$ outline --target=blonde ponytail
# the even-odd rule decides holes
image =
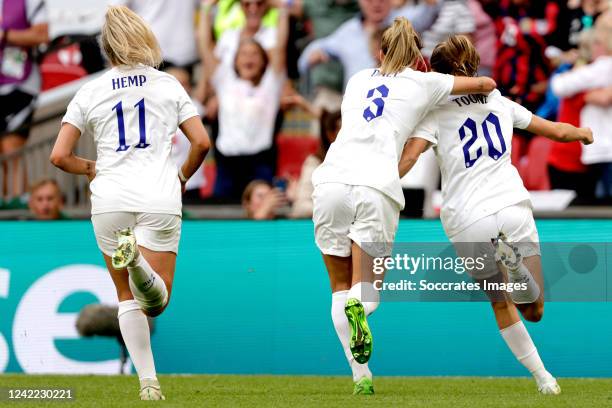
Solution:
[[[399,17],[394,20],[392,25],[383,33],[381,43],[381,49],[383,54],[383,58],[380,70],[383,75],[395,74],[400,72],[409,67],[415,66],[421,56],[420,49],[420,40],[417,33],[410,22],[405,17]]]
[[[113,66],[125,65],[128,66],[134,66],[141,64],[153,67],[157,67],[162,63],[161,51],[158,42],[150,28],[142,18],[125,6],[112,6],[108,8],[105,17],[105,22],[102,28],[101,35],[101,46]]]

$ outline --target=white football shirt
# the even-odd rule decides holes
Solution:
[[[139,66],[134,68],[113,68],[100,77],[88,83],[81,88],[70,103],[61,123],[70,123],[79,129],[82,134],[93,138],[97,149],[96,176],[90,186],[92,194],[92,214],[111,212],[137,212],[181,215],[181,191],[177,168],[171,156],[172,139],[181,123],[198,114],[191,100],[179,82],[173,77],[150,67]]]
[[[500,92],[496,90],[488,95],[470,95],[450,98],[444,105],[429,113],[412,135],[428,140],[433,144],[442,176],[442,190],[443,202],[441,212],[441,219],[447,235],[451,237],[480,219],[495,213],[508,206],[530,199],[517,170],[511,163],[511,148],[513,128],[523,129],[529,126],[532,118],[532,113],[520,105],[502,96]]]
[[[387,195],[404,208],[404,198],[399,177],[398,164],[406,141],[416,126],[432,108],[446,101],[455,82],[453,76],[436,73],[423,73],[409,68],[396,75],[383,76],[378,69],[366,69],[355,74],[348,82],[341,106],[342,126],[337,138],[330,148],[323,163],[313,174],[313,185],[332,182],[366,186],[376,189]]]

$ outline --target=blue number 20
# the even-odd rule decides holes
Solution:
[[[384,99],[389,95],[389,89],[384,84],[379,86],[368,91],[367,98],[370,99],[373,97],[375,92],[379,92],[380,96],[372,100],[372,102],[376,107],[376,112],[373,112],[371,106],[369,106],[364,110],[363,115],[364,119],[368,122],[371,122],[372,120],[381,116],[383,112],[385,103]]]
[[[119,152],[125,151],[131,146],[127,145],[122,100],[111,109],[116,111],[118,123],[119,141],[119,147],[115,150]],[[133,106],[139,110],[139,134],[140,138],[138,143],[134,148],[146,148],[151,145],[146,143],[146,133],[145,110],[145,101],[144,98]]]
[[[507,148],[502,132],[499,119],[494,113],[490,113],[481,124],[484,136],[487,143],[488,151],[488,156],[497,161],[506,152]],[[470,131],[471,136],[463,146],[463,151],[466,169],[467,168],[473,167],[474,163],[482,156],[482,147],[478,147],[473,158],[470,150],[478,138],[478,131],[476,122],[472,119],[468,117],[459,130],[459,135],[461,142],[467,137],[466,129]],[[488,127],[488,123],[490,123],[494,126],[500,142],[500,146],[501,150],[497,150],[490,135]]]

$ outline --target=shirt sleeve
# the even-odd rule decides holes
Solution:
[[[82,102],[86,100],[83,96],[84,90],[79,90],[68,105],[66,113],[62,120],[62,124],[68,123],[76,127],[83,134],[86,127],[86,114],[85,107],[87,105]]]
[[[196,107],[184,88],[177,83],[180,88],[179,91],[179,97],[177,105],[178,109],[178,124],[179,126],[188,119],[193,118],[191,117],[199,116],[198,111]]]
[[[430,111],[417,126],[413,132],[408,139],[417,138],[421,138],[426,140],[430,142],[434,146],[436,146],[438,142],[438,137],[439,133],[437,116],[435,111]]]
[[[551,85],[553,93],[558,97],[562,98],[569,97],[581,92],[598,87],[598,83],[602,74],[605,77],[608,73],[599,71],[597,64],[593,63],[592,64],[560,74],[554,75],[551,80]]]
[[[510,109],[512,114],[513,126],[514,128],[523,129],[527,128],[530,124],[533,116],[533,113],[521,105],[504,97],[500,95],[500,97],[504,99],[506,104]]]
[[[298,60],[298,68],[301,75],[305,75],[310,67],[309,64],[309,60],[312,53],[318,50],[322,50],[331,57],[339,58],[341,53],[341,49],[347,46],[347,41],[355,37],[350,34],[355,21],[349,20],[342,25],[332,33],[326,37],[314,40],[305,48]]]
[[[460,34],[471,33],[475,32],[475,19],[468,6],[465,2],[456,2],[454,9],[453,7],[454,15],[453,21],[455,25],[454,29],[454,33]]]
[[[426,77],[427,92],[430,98],[431,106],[437,106],[447,101],[448,98],[452,91],[454,84],[454,77],[451,75],[432,72],[422,74]]]
[[[223,90],[229,82],[236,81],[237,77],[234,70],[234,66],[228,66],[222,63],[217,65],[217,66],[211,77],[211,84],[218,93],[223,92]]]
[[[264,74],[264,76],[262,79],[262,84],[264,88],[268,91],[271,97],[276,98],[280,98],[282,93],[286,78],[286,74],[276,72],[273,68],[268,68]]]

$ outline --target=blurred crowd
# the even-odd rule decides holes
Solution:
[[[196,102],[214,141],[214,152],[187,185],[185,204],[240,203],[250,219],[271,219],[281,215],[296,218],[312,216],[310,175],[324,158],[339,129],[342,92],[347,80],[357,71],[378,65],[381,34],[397,15],[408,18],[421,35],[424,64],[418,69],[427,70],[427,60],[436,44],[453,34],[468,34],[481,55],[480,74],[494,77],[502,93],[543,117],[592,128],[596,143],[583,148],[579,143],[559,144],[518,132],[513,143],[512,159],[530,190],[564,189],[576,191],[575,204],[609,204],[612,197],[612,14],[609,0],[196,0],[112,0],[108,3],[127,5],[148,22],[159,40],[164,58],[161,68],[177,78]],[[49,38],[49,21],[44,0],[0,0],[0,111],[0,154],[10,155],[26,145],[35,101],[40,91],[105,68],[105,63],[92,37],[75,35]],[[15,208],[29,203],[32,209],[38,204],[37,191],[60,190],[53,180],[38,181],[26,190],[27,175],[12,171],[13,182],[1,186],[2,208]],[[305,134],[292,135],[282,131],[296,117],[305,117],[313,123]],[[188,143],[180,132],[176,136],[174,153],[179,163],[187,153]],[[46,74],[44,67],[52,61],[66,68]],[[61,193],[54,214],[61,216]],[[5,161],[3,170],[17,163],[17,159]]]

